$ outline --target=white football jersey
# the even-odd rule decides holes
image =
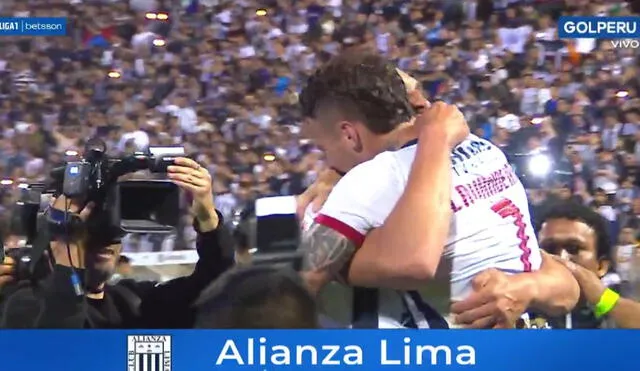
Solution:
[[[530,217],[525,189],[515,174],[502,151],[491,143],[474,135],[470,136],[452,151],[452,191],[451,208],[454,212],[451,220],[449,237],[443,253],[451,264],[451,301],[463,300],[472,291],[471,282],[475,275],[489,268],[495,268],[508,273],[518,273],[540,269],[541,255]],[[415,155],[417,146],[414,141],[399,150],[385,152],[349,171],[334,188],[320,212],[315,218],[315,222],[333,229],[357,244],[361,244],[368,232],[382,225],[404,191]],[[392,290],[379,290],[379,327],[384,328],[404,327],[402,319],[411,303],[406,294]]]

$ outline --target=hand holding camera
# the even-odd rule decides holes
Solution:
[[[179,157],[175,159],[173,164],[167,168],[168,174],[168,178],[181,188],[191,194],[193,198],[193,210],[202,232],[206,232],[216,229],[218,225],[219,219],[216,212],[212,190],[212,178],[208,171],[193,160],[185,157]]]
[[[23,259],[11,255],[15,264],[12,275],[23,271],[25,279],[32,279],[37,270],[40,278],[46,276],[53,268],[49,262],[64,266],[85,269],[87,264],[91,266],[111,266],[121,251],[120,238],[127,233],[174,233],[179,226],[180,189],[187,191],[193,198],[193,206],[201,233],[211,231],[218,227],[219,219],[214,206],[210,173],[193,160],[183,157],[184,149],[176,147],[155,147],[146,152],[135,153],[127,157],[117,158],[110,157],[96,145],[88,145],[83,158],[52,171],[52,182],[48,185],[30,185],[21,200],[19,213],[23,222],[29,247],[37,246],[34,250],[29,249],[27,257],[36,259],[34,264],[22,264]],[[148,170],[154,173],[165,173],[169,179],[118,179],[122,176],[140,170]],[[46,202],[51,206],[46,212],[40,209],[43,195],[48,192],[60,195]],[[40,259],[42,248],[50,242],[52,259]]]
[[[69,241],[69,244],[60,241],[56,241],[51,244],[51,251],[56,264],[69,267],[73,266],[73,267],[82,269],[85,268],[85,258],[84,250],[78,248],[78,244],[74,241]],[[81,221],[86,221],[89,217],[95,205],[93,202],[83,205],[62,195],[51,199],[51,208],[59,210],[67,210],[68,213],[72,215],[77,215]]]
[[[14,279],[13,275],[14,269],[14,262],[12,258],[8,257],[4,257],[3,261],[0,262],[0,293],[3,287],[8,283],[12,282]]]

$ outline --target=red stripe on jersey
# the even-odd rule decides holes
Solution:
[[[512,201],[508,199],[503,199],[492,206],[492,210],[504,219],[511,217],[515,220],[513,223],[517,228],[516,236],[519,240],[519,249],[523,252],[520,259],[524,267],[524,272],[530,272],[532,269],[532,264],[530,260],[531,250],[528,246],[529,237],[526,233],[526,225],[523,214],[519,207]]]
[[[358,247],[360,247],[363,243],[366,235],[364,235],[352,227],[345,223],[339,220],[329,216],[320,214],[315,217],[314,221],[319,224],[331,229],[337,232],[343,236],[348,239]]]

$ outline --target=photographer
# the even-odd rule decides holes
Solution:
[[[207,170],[198,165],[195,161],[185,158],[178,158],[168,169],[168,178],[193,196],[193,207],[196,218],[195,227],[198,232],[197,249],[200,258],[192,274],[163,283],[122,280],[112,286],[106,283],[114,272],[121,249],[120,243],[113,244],[113,236],[105,236],[102,218],[103,213],[96,211],[91,203],[85,206],[60,196],[52,201],[51,209],[63,210],[78,215],[86,230],[78,237],[69,238],[68,244],[59,237],[50,242],[51,252],[55,265],[52,274],[36,285],[23,285],[6,299],[2,317],[2,327],[19,328],[192,328],[195,316],[192,305],[204,288],[233,264],[233,251],[230,233],[224,228],[222,218],[216,211],[211,190],[211,177]]]

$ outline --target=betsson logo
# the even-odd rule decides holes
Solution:
[[[63,30],[65,26],[63,24],[49,23],[28,22],[24,22],[23,27],[25,31],[58,31]]]
[[[612,48],[617,49],[636,49],[640,48],[640,40],[636,39],[620,39],[618,40],[612,40],[610,41]]]

